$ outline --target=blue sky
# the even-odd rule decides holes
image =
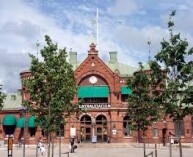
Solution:
[[[95,19],[96,15],[96,9],[99,8],[99,56],[105,61],[109,61],[109,51],[118,51],[118,61],[133,66],[137,66],[138,62],[146,63],[148,58],[148,48],[147,41],[149,37],[151,41],[151,58],[160,50],[160,41],[164,38],[168,39],[167,22],[170,11],[175,9],[177,13],[175,17],[175,32],[181,32],[182,38],[186,37],[190,45],[193,46],[193,22],[192,18],[193,12],[193,1],[189,0],[124,0],[39,0],[0,0],[0,84],[3,84],[3,89],[7,92],[15,92],[21,87],[20,82],[19,73],[24,70],[28,70],[30,63],[28,53],[36,54],[36,41],[39,40],[40,44],[40,49],[44,44],[44,35],[46,34],[50,35],[54,42],[58,43],[59,47],[66,47],[68,52],[71,48],[78,53],[78,60],[82,60],[86,58],[89,47],[92,30],[91,20]]]

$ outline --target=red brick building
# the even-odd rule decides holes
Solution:
[[[77,60],[77,52],[70,52],[69,57],[69,62],[73,65],[75,78],[76,78],[78,90],[73,101],[75,104],[79,99],[83,99],[85,101],[80,106],[80,108],[84,108],[87,112],[80,115],[79,119],[71,117],[67,122],[63,129],[64,129],[63,136],[63,142],[68,142],[73,135],[81,142],[126,142],[137,142],[137,132],[132,131],[130,126],[131,122],[126,113],[128,104],[127,99],[132,90],[126,87],[126,83],[127,79],[132,76],[137,69],[135,68],[118,62],[117,57],[117,52],[109,52],[110,56],[110,62],[105,62],[100,59],[94,44],[91,44],[87,57],[81,64]],[[160,121],[153,124],[146,133],[146,137],[147,142],[154,142],[161,143],[163,139],[167,140],[169,132],[171,132],[178,135],[180,129],[182,140],[184,142],[192,142],[193,132],[193,123],[191,117],[187,116],[182,123],[181,128],[176,127],[179,125],[168,118]],[[45,136],[45,133],[41,131],[41,128],[37,127],[33,124],[34,119],[27,114],[28,122],[31,117],[31,124],[27,124],[27,142],[32,143],[41,136]],[[27,78],[31,75],[29,71],[21,72],[21,79]],[[22,99],[29,99],[29,95],[22,91]],[[14,132],[15,137],[20,133]],[[147,74],[149,71],[148,66],[146,68]],[[19,116],[15,116],[18,122]],[[2,128],[3,135],[5,138],[5,134]],[[21,126],[17,123],[16,129],[17,131],[17,126]],[[3,115],[0,119],[4,119]],[[33,134],[34,138],[31,138]]]

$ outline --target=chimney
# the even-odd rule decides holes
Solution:
[[[110,59],[110,63],[117,63],[117,51],[111,51],[110,53],[109,51]]]
[[[69,54],[69,60],[70,64],[77,64],[77,52],[74,52],[70,51]]]

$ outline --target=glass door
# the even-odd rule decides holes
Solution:
[[[87,115],[83,115],[85,116],[82,116],[81,121],[80,136],[81,143],[82,142],[91,142],[91,134],[92,136],[91,132],[92,128],[91,130],[91,117]]]
[[[91,142],[91,127],[81,127],[81,142]]]
[[[107,142],[107,121],[105,116],[103,115],[99,115],[96,119],[96,130],[97,138],[97,142]]]

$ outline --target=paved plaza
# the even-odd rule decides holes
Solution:
[[[100,145],[89,144],[91,145],[78,145],[78,149],[75,150],[75,153],[71,153],[70,152],[69,157],[143,157],[143,149],[142,144],[140,145],[137,144],[133,145],[121,145],[109,144],[98,146]],[[158,145],[158,151],[157,149],[158,157],[169,157],[169,147],[163,147]],[[184,146],[183,151],[183,157],[193,157],[193,145],[187,145],[189,146]],[[26,146],[26,157],[35,157],[36,151],[35,146]],[[21,148],[17,148],[15,145],[13,148],[13,157],[22,157],[23,155],[23,149]],[[172,156],[175,157],[179,157],[179,149],[177,146],[173,146],[172,151]],[[61,157],[67,157],[68,155],[63,153],[68,152],[68,145],[62,145],[62,153]],[[7,148],[3,147],[5,148],[0,148],[0,157],[7,157]],[[54,157],[59,157],[59,149],[58,145],[55,145],[55,149],[54,153],[55,153]],[[147,154],[153,151],[154,151],[153,145],[151,146],[147,146]],[[44,156],[45,157],[47,157],[47,150]],[[39,157],[41,156],[40,154]],[[155,153],[154,156],[155,157]]]

